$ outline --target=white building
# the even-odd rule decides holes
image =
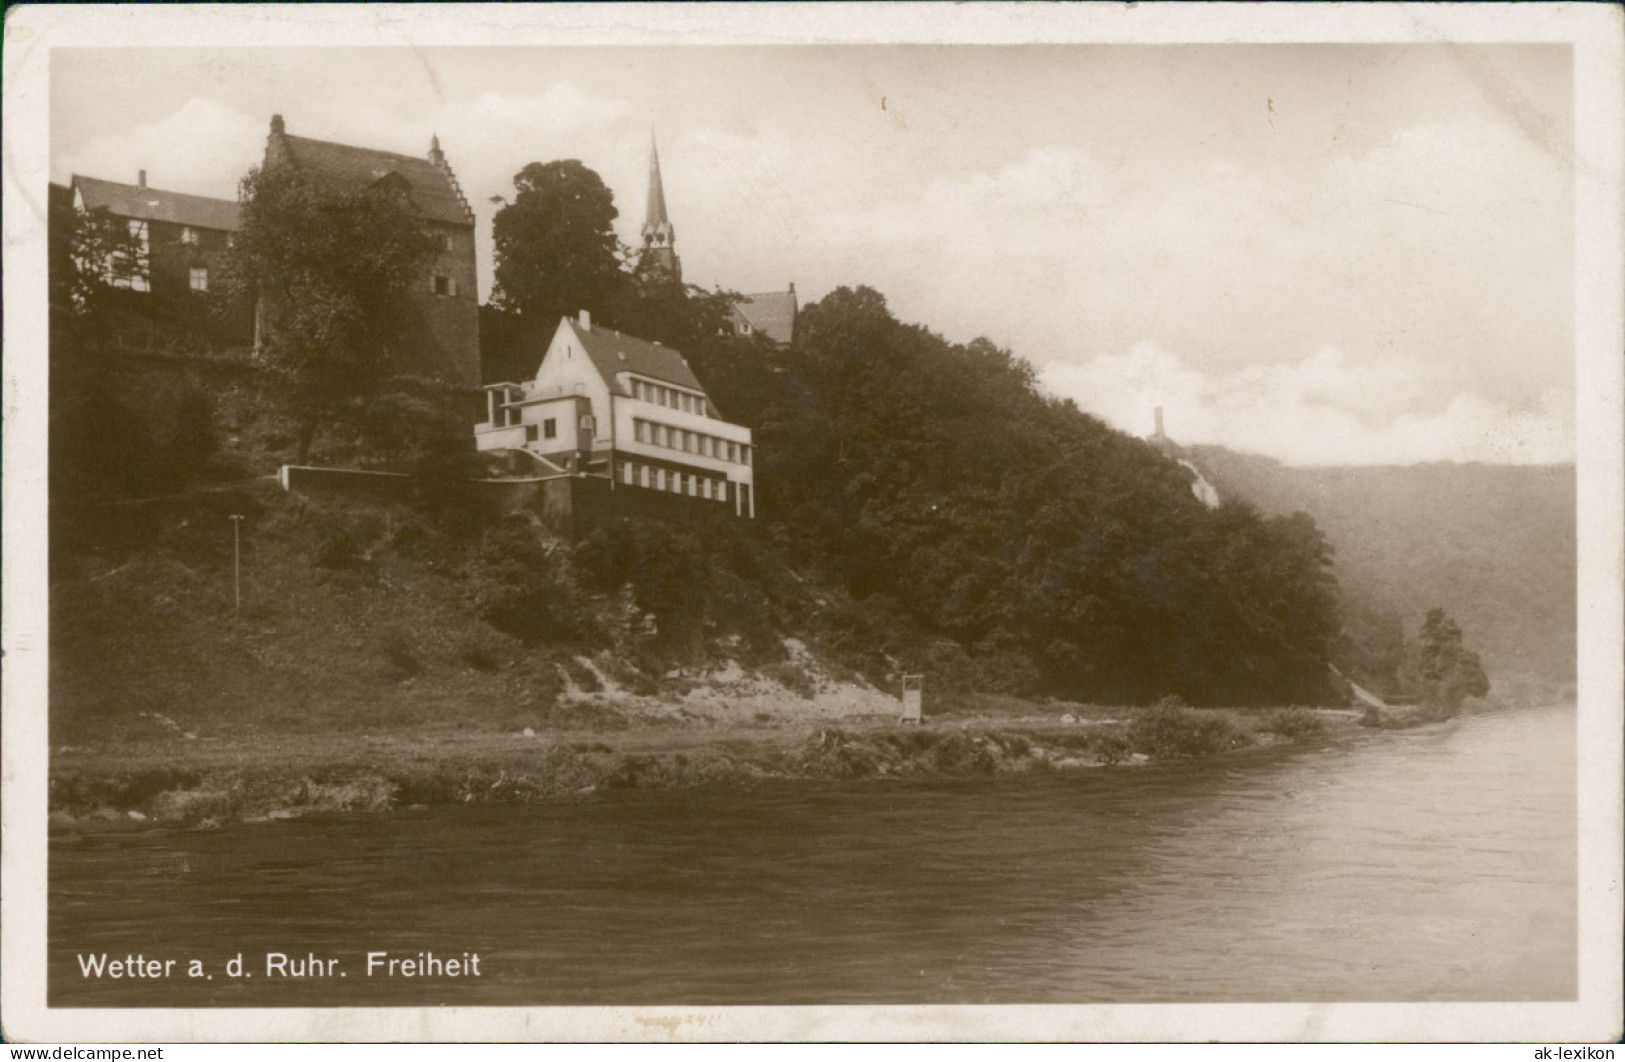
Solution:
[[[729,507],[736,516],[754,517],[752,433],[746,428],[720,419],[711,400],[678,350],[594,326],[585,310],[577,319],[562,318],[532,381],[486,385],[487,418],[475,426],[476,444],[481,451],[523,451],[536,461],[540,475],[593,476],[610,479],[618,489],[661,491]]]

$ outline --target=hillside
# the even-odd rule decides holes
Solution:
[[[1223,495],[1244,497],[1270,513],[1308,512],[1335,548],[1335,568],[1347,602],[1370,611],[1398,610],[1407,632],[1413,636],[1426,608],[1443,607],[1457,619],[1493,677],[1507,682],[1528,675],[1557,685],[1574,681],[1576,662],[1576,490],[1574,466],[1509,466],[1430,464],[1400,467],[1288,467],[1273,460],[1212,447],[1192,447],[1186,452]]]

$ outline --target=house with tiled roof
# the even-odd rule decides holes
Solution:
[[[282,115],[272,116],[264,160],[265,167],[290,166],[325,190],[348,192],[374,188],[392,188],[404,195],[439,241],[440,249],[413,284],[406,334],[416,337],[412,345],[401,351],[396,370],[402,374],[425,376],[472,390],[480,385],[479,311],[477,298],[473,212],[435,135],[425,158],[288,134]]]
[[[735,334],[743,336],[760,335],[780,346],[789,346],[793,341],[798,310],[796,288],[792,282],[786,291],[741,295],[732,305],[728,321]]]
[[[218,289],[218,265],[238,224],[238,206],[236,202],[148,187],[146,170],[141,170],[135,185],[75,174],[70,181],[74,207],[83,213],[98,214],[123,222],[131,238],[129,251],[119,251],[107,265],[107,281],[115,286],[172,297]]]
[[[704,387],[678,350],[594,325],[585,311],[576,318],[562,318],[532,380],[486,385],[486,418],[474,428],[479,451],[523,453],[538,477],[589,477],[607,481],[615,490],[659,492],[711,505],[739,516],[754,517],[753,443],[751,429],[723,420]]]

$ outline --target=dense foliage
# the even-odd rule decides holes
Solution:
[[[618,212],[611,193],[598,175],[575,159],[526,165],[514,178],[516,197],[496,213],[493,224],[495,254],[493,302],[504,310],[551,323],[582,308],[598,309],[623,282],[619,244],[612,226]]]
[[[1458,624],[1441,607],[1428,610],[1419,634],[1417,645],[1416,673],[1424,703],[1454,712],[1467,697],[1483,697],[1489,692],[1490,686],[1478,654],[1464,647],[1462,632]]]
[[[383,451],[399,451],[413,448],[399,433],[422,423],[414,416],[401,417],[399,406],[419,411],[421,404],[394,391],[397,350],[403,346],[408,287],[439,246],[400,186],[386,183],[353,192],[321,188],[288,166],[251,170],[241,185],[241,220],[227,265],[227,282],[233,291],[263,300],[264,355],[280,379],[279,392],[300,422],[299,460],[305,460],[319,428],[337,422],[361,433]]]
[[[202,475],[216,448],[210,397],[191,380],[178,376],[136,387],[122,369],[114,343],[121,335],[162,330],[169,324],[195,325],[199,307],[164,303],[150,295],[118,289],[116,281],[128,282],[139,261],[139,246],[121,219],[76,210],[67,194],[51,194],[48,218],[48,258],[50,370],[49,407],[50,484],[53,499],[126,498],[172,489]]]
[[[487,382],[529,377],[560,318],[588,310],[602,324],[688,352],[711,344],[726,328],[733,294],[705,291],[671,277],[619,242],[612,225],[620,213],[599,175],[576,160],[528,164],[514,178],[516,193],[494,216],[495,265],[492,304],[482,312],[482,344]]]
[[[1325,659],[1335,627],[1336,586],[1325,541],[1305,515],[1268,519],[1242,502],[1209,511],[1191,494],[1189,474],[1167,458],[1036,389],[1031,366],[983,340],[961,345],[893,318],[878,292],[842,289],[802,311],[795,351],[745,353],[721,339],[689,357],[725,411],[756,429],[760,513],[793,559],[845,592],[824,619],[832,636],[909,666],[970,669],[969,681],[1014,692],[1044,690],[1069,696],[1142,701],[1173,693],[1207,705],[1325,698]]]

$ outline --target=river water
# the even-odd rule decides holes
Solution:
[[[738,791],[631,792],[566,806],[446,808],[388,814],[319,817],[198,832],[160,830],[95,836],[50,854],[50,1005],[799,1004],[1560,1000],[1577,994],[1575,730],[1572,707],[1478,715],[1418,731],[1369,733],[1324,746],[1244,754],[1213,764],[1087,770],[983,779],[765,785]],[[480,959],[479,977],[367,976],[366,952]],[[81,955],[177,959],[170,977],[115,980],[83,976]],[[266,976],[265,955],[339,960],[325,979]],[[225,963],[240,953],[250,977],[227,977]],[[189,958],[203,959],[207,979],[185,977]]]

